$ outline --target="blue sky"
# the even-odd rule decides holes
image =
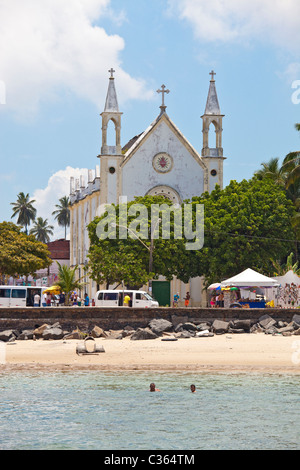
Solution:
[[[262,163],[276,157],[282,159],[289,151],[300,150],[300,137],[293,125],[300,120],[300,7],[299,0],[229,0],[225,2],[220,0],[105,0],[9,0],[0,3],[0,191],[1,203],[0,220],[10,220],[12,214],[10,202],[14,202],[21,190],[36,199],[37,215],[53,221],[51,215],[58,198],[69,193],[69,176],[79,174],[86,168],[95,169],[101,144],[101,114],[105,101],[110,67],[114,67],[119,106],[122,113],[122,144],[146,129],[159,113],[161,98],[155,91],[164,83],[172,92],[166,96],[167,113],[200,154],[202,146],[202,115],[205,108],[211,69],[216,71],[216,84],[221,110],[225,115],[223,127],[223,144],[226,160],[224,170],[224,185],[232,180],[249,179]],[[64,234],[55,227],[55,238]]]

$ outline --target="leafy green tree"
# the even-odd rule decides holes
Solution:
[[[262,180],[268,177],[281,187],[284,187],[288,198],[293,202],[296,212],[292,218],[291,221],[294,231],[296,240],[295,243],[295,253],[296,259],[299,259],[299,249],[297,241],[300,236],[300,151],[291,152],[285,157],[281,166],[280,167],[278,158],[272,159],[267,163],[262,164],[263,168],[257,171],[255,174],[258,178]],[[299,123],[294,125],[297,131],[300,131],[300,125]],[[280,261],[276,261],[276,263],[280,263]]]
[[[69,303],[70,296],[73,291],[80,290],[84,288],[85,284],[82,279],[76,279],[76,273],[78,266],[73,267],[75,268],[69,268],[68,266],[60,264],[57,260],[58,268],[58,280],[55,285],[59,286],[61,290],[65,293],[65,304],[68,305]]]
[[[173,204],[162,196],[137,197],[127,204],[125,221],[123,221],[124,205],[113,206],[111,217],[107,211],[101,218],[97,217],[88,226],[90,241],[89,260],[90,276],[98,283],[110,284],[124,282],[127,286],[134,287],[143,285],[150,279],[163,275],[170,281],[174,275],[186,283],[193,274],[192,270],[193,265],[186,249],[184,238],[178,240],[174,235],[174,216],[172,211],[170,217],[169,239],[164,237],[166,230],[163,225],[164,221],[168,221],[168,209]],[[99,239],[98,227],[100,223],[107,229],[107,239]],[[153,215],[150,210],[156,204],[157,212]],[[163,223],[156,224],[160,218]],[[157,224],[157,231],[152,233]],[[179,224],[182,228],[182,218]],[[137,230],[132,230],[134,224]],[[140,207],[140,211],[134,211]]]
[[[29,194],[25,194],[22,192],[20,192],[17,197],[17,201],[14,203],[10,203],[13,207],[13,213],[12,218],[18,215],[17,223],[25,228],[25,233],[28,234],[28,227],[33,220],[34,222],[36,215],[36,210],[33,205],[36,200],[29,200]]]
[[[48,243],[50,240],[50,235],[53,235],[53,231],[54,227],[53,226],[48,224],[48,219],[43,220],[41,217],[38,217],[32,229],[30,230],[30,234],[35,236],[35,238],[39,241],[43,243]]]
[[[99,245],[95,245],[91,248],[89,256],[89,265],[91,276],[98,284],[105,283],[108,290],[109,285],[123,281],[127,286],[140,288],[142,285],[146,284],[151,277],[147,271],[143,259],[136,256],[131,247],[121,246],[119,250],[117,249],[115,244],[112,244],[108,241],[104,241]]]
[[[66,230],[70,225],[70,211],[69,206],[70,204],[69,197],[65,196],[59,199],[59,204],[54,205],[57,209],[51,213],[53,214],[51,215],[55,215],[55,219],[57,220],[59,226],[63,226],[65,229],[65,240],[66,238]]]
[[[233,181],[223,190],[217,188],[210,194],[206,193],[201,197],[192,199],[192,204],[201,203],[205,205],[205,240],[203,249],[193,253],[198,265],[198,275],[204,275],[207,284],[223,280],[236,274],[249,267],[260,272],[268,274],[273,273],[272,259],[282,259],[290,253],[294,244],[295,235],[290,221],[296,212],[292,202],[288,200],[284,190],[267,177],[262,181],[255,177],[248,181],[244,180],[240,183]]]
[[[33,235],[27,235],[21,231],[20,227],[10,222],[2,222],[0,225],[0,275],[3,279],[4,276],[27,276],[36,272],[37,270],[46,268],[52,264],[49,251],[46,245],[36,240]]]

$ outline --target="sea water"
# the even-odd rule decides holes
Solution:
[[[41,372],[0,372],[0,450],[24,449],[131,450],[164,450],[273,449],[299,449],[300,428],[299,401],[300,375],[229,374],[150,372],[131,372],[117,373],[97,371]],[[154,382],[161,392],[149,393],[149,383]],[[193,382],[196,386],[196,393],[191,393],[190,386]]]

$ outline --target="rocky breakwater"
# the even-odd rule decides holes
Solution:
[[[120,330],[112,330],[106,331],[96,324],[90,331],[79,330],[78,328],[72,331],[67,331],[63,329],[59,323],[38,325],[32,329],[20,330],[7,330],[0,332],[0,341],[5,342],[11,342],[17,340],[52,340],[83,339],[89,336],[96,338],[116,339],[120,340],[127,337],[134,341],[141,340],[155,339],[159,338],[164,341],[175,341],[179,339],[186,339],[194,337],[202,338],[229,333],[232,334],[254,334],[261,333],[271,335],[280,335],[285,336],[300,335],[300,315],[296,313],[293,317],[291,322],[277,321],[266,313],[255,322],[249,319],[244,319],[229,321],[220,320],[216,319],[211,322],[182,322],[184,323],[173,322],[160,318],[151,320],[145,328],[134,328],[129,325]]]

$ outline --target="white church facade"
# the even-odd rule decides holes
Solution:
[[[165,97],[169,92],[164,85],[157,92],[163,97],[159,115],[142,134],[135,137],[122,148],[121,141],[122,114],[119,109],[113,68],[111,69],[106,100],[104,110],[101,114],[102,120],[102,143],[99,163],[94,171],[89,170],[87,185],[82,176],[78,181],[71,177],[70,186],[70,266],[78,266],[78,275],[83,277],[88,259],[89,241],[86,226],[96,217],[98,209],[106,204],[118,204],[121,198],[131,202],[135,196],[156,195],[163,195],[175,204],[180,204],[185,200],[200,195],[206,191],[210,192],[218,185],[223,188],[223,173],[222,122],[224,115],[221,114],[214,78],[215,73],[211,71],[211,77],[205,110],[202,116],[202,125],[203,143],[200,155],[172,121],[166,112]],[[174,293],[179,292],[181,299],[190,291],[191,305],[198,306],[203,305],[201,278],[191,279],[187,286],[175,278],[171,283],[162,279],[153,282],[153,293],[159,296],[163,305],[171,305]],[[98,286],[86,276],[87,288],[90,298],[94,298]],[[114,145],[108,145],[108,126],[113,123],[115,138]],[[209,133],[215,130],[215,147],[209,147]]]

